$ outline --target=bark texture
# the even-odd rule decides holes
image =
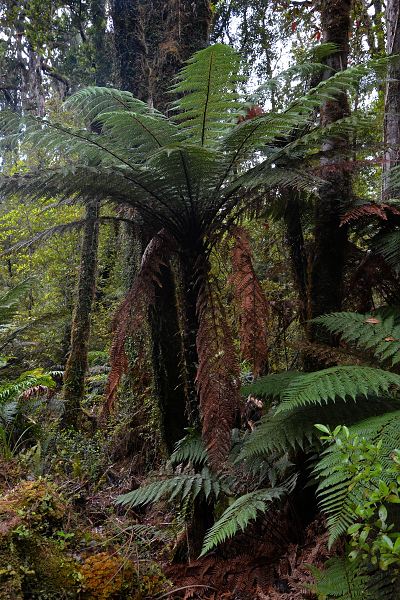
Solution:
[[[169,99],[166,93],[181,66],[193,53],[206,45],[208,41],[211,18],[211,12],[208,0],[167,0],[113,0],[112,7],[116,54],[122,88],[132,92],[135,96],[162,111],[167,111]]]
[[[284,220],[286,229],[286,238],[289,248],[289,253],[292,272],[296,289],[298,296],[300,322],[305,325],[307,318],[307,260],[301,216],[301,203],[300,192],[294,190],[288,192],[284,216]]]
[[[350,202],[351,187],[349,174],[341,166],[341,162],[346,159],[348,152],[348,141],[342,137],[327,139],[322,148],[325,155],[321,162],[322,175],[326,182],[319,190],[319,198],[316,204],[315,217],[314,245],[310,267],[308,297],[308,317],[312,318],[341,309],[343,296],[343,279],[347,238],[346,226],[340,227],[340,214]],[[326,65],[331,68],[325,74],[325,79],[336,72],[347,68],[349,46],[351,0],[323,0],[321,8],[321,21],[323,32],[323,42],[336,44],[338,50],[326,59]],[[321,110],[321,123],[324,127],[348,115],[349,107],[346,94],[341,94],[334,100],[326,101]],[[322,332],[311,325],[308,330],[309,341],[331,342]],[[313,364],[311,368],[318,368],[319,364]]]
[[[87,369],[87,360],[90,331],[90,322],[92,306],[95,292],[97,263],[99,202],[95,200],[87,204],[86,215],[86,222],[83,233],[81,251],[81,259],[76,300],[72,323],[71,338],[71,347],[65,370],[63,391],[64,411],[62,419],[62,427],[76,427],[79,421],[80,404],[84,394],[85,377]]]
[[[384,157],[383,198],[387,199],[400,191],[397,189],[391,189],[389,178],[390,169],[400,164],[400,60],[398,59],[391,63],[388,70],[388,79],[386,89],[385,102],[384,138],[385,152]],[[388,55],[399,55],[400,51],[400,5],[399,0],[388,0],[386,8],[387,44],[386,51]]]

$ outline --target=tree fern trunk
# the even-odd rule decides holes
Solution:
[[[170,266],[166,266],[161,269],[160,278],[163,288],[156,291],[156,305],[151,308],[149,313],[152,335],[152,358],[155,390],[161,415],[162,438],[169,453],[173,452],[176,442],[185,435],[185,429],[188,425],[186,401],[186,390],[183,365],[184,363],[182,334],[179,321],[174,273]]]
[[[326,154],[321,162],[322,174],[327,183],[319,189],[319,198],[316,204],[315,213],[314,245],[310,273],[308,296],[308,317],[312,318],[327,313],[340,310],[342,305],[343,291],[343,278],[347,237],[346,227],[340,227],[340,216],[349,204],[351,190],[349,174],[339,164],[348,157],[348,140],[330,138],[324,144],[322,149]],[[321,22],[323,30],[323,42],[335,44],[339,50],[326,59],[326,63],[330,70],[325,73],[325,79],[333,73],[347,68],[348,49],[349,41],[351,0],[323,0],[321,10]],[[321,125],[327,125],[349,114],[349,107],[346,94],[342,94],[334,100],[327,101],[323,106],[321,112]],[[311,324],[308,330],[309,341],[331,342]],[[318,368],[319,364],[313,364],[312,368]]]
[[[71,339],[71,347],[65,370],[63,391],[64,411],[62,419],[62,427],[77,427],[79,419],[80,405],[84,395],[85,376],[87,369],[87,360],[91,312],[95,292],[97,263],[98,235],[98,226],[99,202],[95,200],[87,204],[86,213],[86,221],[83,233],[81,251],[81,258],[76,303],[72,322]]]

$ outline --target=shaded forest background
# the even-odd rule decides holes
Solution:
[[[331,599],[400,597],[399,462],[400,314],[398,310],[400,89],[399,85],[400,21],[397,0],[264,1],[114,0],[71,1],[13,0],[0,3],[0,127],[1,131],[0,220],[0,599],[121,598]]]

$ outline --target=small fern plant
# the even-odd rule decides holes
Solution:
[[[6,459],[10,459],[17,454],[24,446],[27,440],[27,434],[35,424],[31,417],[43,397],[47,395],[51,389],[55,388],[55,382],[51,374],[44,372],[40,369],[25,372],[15,380],[11,381],[4,381],[0,383],[0,455]]]
[[[393,600],[398,597],[399,589],[397,581],[393,581],[372,569],[361,568],[359,564],[346,558],[340,557],[333,557],[326,562],[323,569],[319,569],[309,564],[308,568],[314,577],[315,583],[309,587],[316,595],[319,600]]]
[[[201,556],[216,548],[220,544],[242,531],[260,514],[265,513],[274,501],[289,493],[295,485],[295,476],[288,477],[279,484],[259,489],[260,479],[254,476],[263,472],[261,480],[264,484],[266,479],[276,483],[276,473],[287,474],[287,470],[290,465],[286,462],[266,465],[247,465],[253,471],[253,483],[257,488],[243,494],[241,490],[243,484],[242,471],[233,469],[233,464],[227,473],[216,474],[210,469],[206,452],[200,436],[192,430],[187,436],[180,441],[170,459],[171,466],[175,469],[172,476],[160,478],[118,498],[116,503],[128,507],[143,506],[163,500],[172,503],[178,503],[182,512],[188,516],[195,500],[200,497],[208,501],[211,511],[216,506],[227,506],[220,517],[208,531],[204,540]]]

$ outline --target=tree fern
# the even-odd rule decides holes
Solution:
[[[253,203],[265,198],[265,191],[280,188],[305,188],[315,195],[317,181],[314,172],[308,172],[307,159],[323,141],[324,134],[314,111],[324,102],[346,91],[384,62],[358,66],[339,72],[281,111],[267,114],[239,123],[237,118],[247,101],[239,96],[239,58],[231,48],[217,43],[197,53],[182,70],[173,91],[177,96],[172,118],[167,119],[126,93],[96,87],[81,91],[67,102],[69,127],[65,123],[28,117],[21,123],[18,116],[3,111],[0,116],[1,142],[9,147],[14,140],[27,154],[31,147],[44,153],[47,161],[45,167],[0,179],[0,193],[4,196],[17,194],[29,199],[55,198],[61,202],[74,200],[88,202],[94,198],[130,206],[138,211],[143,227],[151,230],[164,228],[176,243],[176,256],[184,263],[186,278],[192,283],[196,281],[194,293],[185,295],[193,313],[204,305],[200,295],[210,284],[209,254],[236,218]],[[212,309],[211,304],[201,316],[202,329],[197,336],[199,355],[214,361],[216,378],[204,378],[199,388],[200,404],[202,408],[205,440],[218,426],[220,435],[214,445],[224,439],[224,457],[229,445],[231,419],[226,418],[221,404],[211,402],[210,386],[218,387],[220,401],[231,408],[237,401],[237,381],[232,369],[224,368],[224,360],[219,353],[208,353],[213,328],[206,312]],[[339,386],[340,378],[336,380],[335,397],[341,397],[342,390],[351,397],[357,384],[361,393],[388,387],[390,375],[378,375],[379,384],[363,383],[360,376],[356,383],[347,377],[348,388]],[[332,375],[324,380],[325,389],[313,382],[320,402],[330,397]],[[334,124],[335,135],[348,132],[355,122],[344,121]],[[304,392],[301,403],[308,401]],[[299,159],[305,159],[299,168]]]

